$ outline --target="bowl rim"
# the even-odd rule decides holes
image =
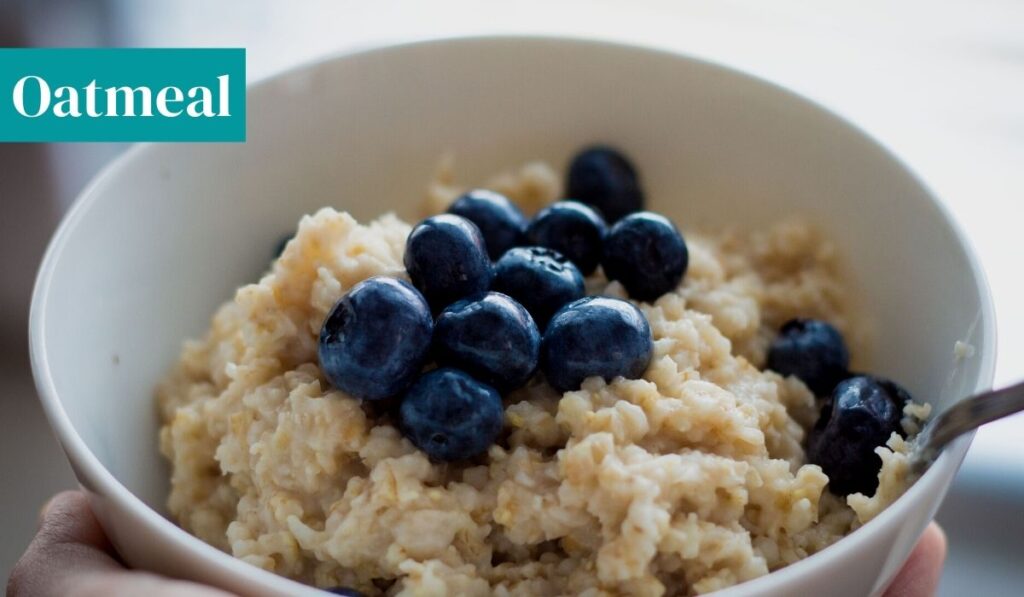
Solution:
[[[316,589],[247,563],[200,540],[143,502],[102,464],[75,429],[57,393],[47,353],[45,310],[56,265],[70,236],[100,195],[98,190],[136,162],[157,143],[137,143],[102,168],[80,192],[51,238],[36,276],[29,316],[29,347],[33,375],[43,410],[82,487],[111,501],[148,527],[148,531],[178,550],[197,554],[241,582],[256,583],[275,593],[294,594]],[[388,41],[338,50],[247,82],[247,96],[292,77],[312,73],[335,61],[357,59],[365,54],[413,51],[420,47],[464,45],[471,48],[483,45],[518,44],[588,47],[689,62],[767,87],[853,133],[875,148],[924,192],[966,256],[980,300],[978,318],[986,343],[977,349],[981,362],[974,392],[990,388],[994,378],[997,347],[995,309],[987,277],[968,236],[938,194],[896,154],[860,126],[822,104],[780,84],[716,60],[665,47],[585,35],[511,34],[456,35],[419,38],[398,42]],[[942,480],[954,476],[973,438],[973,432],[958,439],[944,451],[934,465],[901,496],[870,521],[827,548],[769,574],[723,589],[715,594],[755,594],[781,590],[792,581],[809,574],[825,560],[843,558],[843,548],[869,536],[872,530],[899,523],[925,495],[947,489]],[[885,584],[890,579],[879,579],[876,590]]]

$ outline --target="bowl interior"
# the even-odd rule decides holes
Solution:
[[[292,230],[301,215],[330,204],[366,220],[390,209],[411,218],[442,151],[455,151],[459,180],[476,184],[496,171],[540,157],[562,168],[576,147],[597,139],[622,146],[641,167],[651,206],[686,228],[732,224],[756,227],[799,213],[825,229],[845,256],[864,312],[870,314],[877,332],[861,362],[866,368],[902,381],[915,396],[941,407],[988,381],[994,350],[984,284],[958,234],[919,182],[876,144],[826,112],[778,88],[716,66],[654,51],[584,42],[502,39],[409,45],[328,60],[257,85],[249,94],[247,143],[146,145],[129,153],[86,191],[55,241],[39,282],[34,331],[35,359],[44,361],[57,400],[84,444],[118,481],[156,510],[164,511],[168,471],[158,452],[153,386],[174,362],[183,340],[203,333],[216,306],[265,270],[278,237]],[[980,349],[973,359],[955,361],[953,344],[960,339]]]

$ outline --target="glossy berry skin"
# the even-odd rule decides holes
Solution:
[[[629,302],[608,297],[590,296],[576,301],[565,306],[552,318],[544,334],[541,351],[541,367],[549,383],[557,390],[563,392],[579,389],[585,378],[598,375],[608,381],[618,376],[635,380],[643,375],[652,357],[653,345],[651,329],[643,313]]]
[[[336,303],[323,324],[319,338],[318,357],[322,373],[333,386],[355,397],[367,400],[379,400],[402,393],[418,375],[429,352],[434,325],[429,307],[420,293],[405,281],[380,276],[361,281]]]
[[[635,168],[622,153],[611,147],[597,145],[583,149],[573,158],[568,170],[566,187],[568,196],[596,207],[611,224],[629,214],[644,209],[644,195]]]
[[[816,396],[826,396],[830,394],[837,383],[848,376],[849,353],[841,334],[835,327],[821,320],[807,319],[793,319],[784,324],[770,346],[766,364],[767,368],[785,376],[793,375],[801,379]]]
[[[525,308],[508,296],[495,291],[454,302],[437,317],[433,341],[434,356],[439,365],[458,368],[501,391],[507,391],[523,385],[536,370],[538,364],[541,336],[535,323]]]
[[[593,209],[577,201],[559,201],[538,212],[527,228],[526,241],[529,245],[546,247],[555,250],[573,262],[584,276],[591,274],[600,262],[603,243],[607,230],[604,219]]]
[[[502,402],[497,390],[459,370],[451,368],[439,368],[424,374],[410,387],[403,400],[400,411],[400,425],[407,438],[432,459],[442,461],[456,461],[470,459],[485,452],[491,446],[503,427],[504,414]]]
[[[631,298],[642,301],[653,301],[662,295],[676,289],[685,274],[689,260],[688,248],[682,235],[672,222],[663,216],[647,211],[631,214],[621,219],[610,228],[604,244],[602,264],[606,276],[611,280],[618,280],[625,287]]]
[[[820,465],[829,478],[829,489],[833,494],[844,496],[853,493],[873,494],[877,487],[881,460],[874,450],[884,445],[894,431],[902,434],[900,423],[903,407],[911,399],[907,392],[891,381],[868,376],[855,376],[840,382],[825,402],[819,420],[809,436],[807,454],[809,462]]]
[[[364,597],[364,594],[358,590],[346,587],[336,587],[332,588],[322,589],[327,593],[344,597]]]
[[[458,299],[488,290],[493,277],[493,269],[483,237],[476,225],[463,217],[450,214],[442,214],[425,219],[412,229],[407,240],[404,263],[412,282],[423,294],[435,314]]]
[[[508,250],[523,243],[528,220],[520,210],[503,195],[488,190],[479,189],[469,191],[454,201],[447,212],[466,218],[478,226],[483,236],[491,259],[496,261]]]
[[[496,274],[493,286],[494,290],[508,295],[524,306],[533,318],[539,329],[543,330],[552,316],[566,304],[583,297],[585,293],[584,279],[578,268],[570,261],[556,251],[540,247],[518,247],[508,251],[495,265]]]

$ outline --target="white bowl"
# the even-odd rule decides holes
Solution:
[[[36,284],[30,327],[33,367],[44,408],[104,528],[129,565],[250,594],[299,594],[310,589],[241,562],[193,538],[164,517],[168,470],[158,451],[153,386],[177,357],[183,339],[203,333],[216,306],[266,267],[271,245],[305,213],[330,204],[368,219],[390,208],[410,217],[442,150],[456,150],[462,179],[474,182],[504,167],[540,157],[561,166],[582,143],[599,140],[622,146],[642,169],[652,207],[686,227],[734,223],[755,227],[798,212],[824,228],[845,255],[864,307],[880,330],[863,363],[867,369],[901,380],[915,396],[940,408],[991,383],[995,353],[993,310],[984,277],[962,233],[932,193],[889,152],[848,123],[788,91],[731,70],[676,54],[600,42],[536,38],[481,38],[416,43],[341,56],[305,66],[253,86],[248,93],[248,141],[244,144],[167,144],[138,146],[112,164],[84,191],[52,240]],[[968,436],[955,442],[923,478],[880,516],[835,545],[785,569],[729,590],[729,594],[877,594],[889,582],[939,505],[969,445]],[[973,358],[955,361],[953,346],[960,339],[977,348]]]

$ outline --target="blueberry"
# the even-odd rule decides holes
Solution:
[[[460,298],[488,290],[493,276],[493,268],[482,235],[476,225],[463,217],[449,214],[442,214],[425,219],[413,228],[407,240],[404,263],[412,282],[423,294],[435,313]]]
[[[620,376],[629,379],[642,377],[651,359],[653,350],[651,329],[643,313],[629,302],[607,297],[592,296],[578,300],[565,306],[552,318],[543,337],[541,352],[541,366],[548,381],[553,387],[562,392],[579,389],[585,378],[598,375],[608,381]]]
[[[521,245],[528,222],[522,212],[503,195],[487,190],[478,189],[469,191],[454,201],[447,212],[466,218],[478,226],[484,238],[491,260],[497,260],[509,249]]]
[[[539,328],[543,330],[552,316],[564,305],[585,296],[585,289],[583,276],[575,265],[556,251],[540,247],[520,247],[509,250],[496,264],[496,274],[493,286],[495,290],[508,295],[519,302],[529,311]]]
[[[597,145],[583,149],[573,159],[568,169],[566,189],[569,196],[599,209],[609,221],[613,223],[633,212],[643,209],[644,197],[635,169],[627,158],[616,149],[606,146]]]
[[[868,377],[887,391],[897,405],[901,413],[904,406],[913,400],[908,391],[899,385],[892,381],[882,377],[865,373],[852,371],[848,371],[841,381],[856,377]],[[831,393],[823,401],[825,409],[831,398]],[[901,436],[903,434],[902,429],[900,429]]]
[[[364,597],[364,594],[357,590],[347,587],[335,587],[323,589],[325,592],[340,596],[347,597]]]
[[[283,253],[288,243],[294,238],[294,234],[287,234],[280,238],[275,246],[273,255],[275,259],[280,257]]]
[[[508,296],[497,292],[491,292],[453,303],[440,314],[436,321],[433,343],[435,357],[439,365],[457,367],[504,392],[523,385],[537,368],[540,346],[540,334],[534,320],[523,306]]]
[[[769,349],[766,367],[784,376],[794,375],[803,381],[816,396],[827,396],[838,382],[846,377],[849,364],[849,352],[839,331],[831,325],[823,321],[811,319],[793,319],[784,324]]]
[[[671,221],[661,215],[650,212],[639,212],[624,217],[611,227],[605,240],[603,254],[602,265],[607,278],[621,282],[631,297],[637,300],[652,301],[677,287],[685,274],[689,258],[687,246],[681,234]]]
[[[367,418],[379,423],[388,424],[398,420],[398,414],[401,402],[402,395],[398,394],[377,400],[362,400],[361,405],[362,409]],[[426,361],[429,362],[429,353]]]
[[[431,458],[442,461],[455,461],[469,459],[485,452],[494,441],[503,427],[503,406],[497,390],[459,370],[451,368],[439,368],[422,375],[405,394],[400,411],[400,425],[407,438]]]
[[[596,269],[601,257],[602,246],[607,229],[605,222],[599,214],[589,207],[577,201],[559,201],[540,211],[528,226],[526,236],[528,244],[550,248],[560,253],[573,262],[584,276],[591,274]]]
[[[877,487],[881,461],[874,449],[884,445],[894,431],[902,434],[900,423],[903,407],[911,398],[906,391],[891,381],[869,376],[855,376],[840,382],[825,402],[819,420],[809,436],[807,454],[809,462],[820,466],[829,478],[829,490],[834,494],[843,496],[853,493],[873,494]]]
[[[334,306],[324,322],[320,333],[318,354],[320,367],[324,375],[333,386],[355,397],[367,400],[379,400],[402,393],[419,373],[430,348],[433,326],[430,310],[424,298],[408,282],[386,277],[372,277],[357,284]]]

